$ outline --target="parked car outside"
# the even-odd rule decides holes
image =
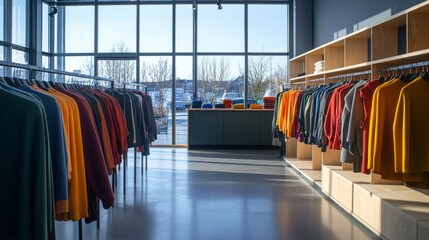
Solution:
[[[242,98],[240,93],[238,92],[225,92],[222,97],[221,99],[222,103],[225,99],[235,100],[236,99]]]

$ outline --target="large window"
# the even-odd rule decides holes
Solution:
[[[224,4],[223,9],[219,10],[212,4],[198,6],[198,52],[244,52],[244,4],[236,5]]]
[[[136,5],[116,5],[112,6],[99,6],[98,33],[98,52],[136,52],[136,38],[137,34],[136,29]]]
[[[172,5],[142,5],[140,8],[140,52],[172,52]]]
[[[286,0],[267,1],[263,0],[233,1],[222,1],[222,9],[218,9],[215,1],[199,1],[196,7],[189,1],[157,0],[153,1],[139,0],[103,0],[93,1],[87,0],[80,5],[75,2],[58,6],[58,14],[54,16],[56,45],[59,49],[54,53],[55,65],[65,70],[111,78],[117,81],[140,82],[147,86],[148,93],[152,96],[157,122],[158,140],[153,144],[187,144],[187,118],[185,108],[189,107],[195,98],[213,104],[220,103],[223,93],[231,93],[250,100],[261,100],[264,95],[277,93],[280,84],[286,83],[288,56],[288,5]],[[16,58],[24,62],[29,57],[20,53]],[[43,50],[47,56],[46,43],[43,41]],[[52,9],[44,5],[44,14]],[[43,57],[43,63],[47,63],[47,57]]]
[[[65,8],[65,50],[67,53],[84,52],[94,52],[94,6],[70,6]]]

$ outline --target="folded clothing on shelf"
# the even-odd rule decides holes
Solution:
[[[246,109],[244,107],[244,103],[238,103],[233,105],[233,109]]]
[[[250,109],[263,109],[263,106],[258,104],[250,104]]]
[[[320,60],[322,61],[319,61],[315,63],[314,64],[314,73],[318,73],[323,71],[324,69],[324,60]]]

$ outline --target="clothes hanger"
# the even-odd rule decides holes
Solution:
[[[428,75],[429,71],[429,66],[427,62],[426,63],[426,71],[423,71],[423,73],[419,76],[422,77],[425,81],[429,81],[429,73]],[[424,66],[423,69],[424,70]]]

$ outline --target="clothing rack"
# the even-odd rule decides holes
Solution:
[[[73,76],[73,77],[89,79],[100,81],[110,82],[111,84],[112,90],[114,86],[114,82],[112,79],[94,76],[77,73],[64,71],[45,68],[27,64],[22,64],[11,62],[0,60],[0,66],[2,66],[8,68],[17,68],[31,71],[36,72],[42,72],[54,74],[59,75]],[[83,240],[82,225],[82,219],[81,219],[79,220],[78,221],[78,232],[79,240]],[[100,227],[100,218],[99,205],[99,201],[97,201],[97,210],[98,208],[97,215],[97,221],[96,225],[98,230]],[[113,181],[112,182],[112,188],[114,188]]]
[[[112,79],[89,75],[77,73],[58,70],[40,67],[32,65],[15,63],[6,61],[0,60],[0,66],[23,69],[38,72],[42,72],[60,75],[74,76],[75,77],[82,78],[91,79],[99,81],[104,81],[113,83]]]
[[[346,78],[346,79],[351,77],[358,76],[366,76],[364,75],[369,74],[369,75],[373,72],[370,70],[366,71],[363,71],[351,73],[347,73],[334,76],[331,76],[326,79],[330,80],[342,78]]]
[[[385,68],[380,70],[380,72],[395,72],[399,70],[403,70],[402,71],[406,69],[414,69],[417,71],[417,68],[420,67],[422,67],[423,71],[425,67],[427,68],[426,71],[428,71],[429,69],[429,62],[427,61],[423,61],[425,62],[419,62],[411,64],[408,64],[391,67]]]
[[[144,91],[147,95],[147,86],[143,84],[139,83],[127,82],[121,82],[123,88],[124,96],[124,113],[125,115],[126,107],[126,97],[125,93],[127,89],[126,87],[129,86],[136,86],[138,91],[140,87],[144,88]],[[136,184],[136,175],[137,151],[137,147],[134,147],[134,184]],[[126,191],[125,167],[127,166],[127,159],[123,159],[125,160],[124,175],[124,181],[123,179],[124,185],[124,195]],[[147,171],[147,156],[145,156],[145,168]],[[143,152],[141,156],[142,158],[142,163],[143,161]],[[142,166],[141,172],[143,175],[143,168]]]
[[[318,82],[323,81],[326,79],[324,78],[315,78],[317,79],[312,79],[308,81],[313,83],[314,82]]]

